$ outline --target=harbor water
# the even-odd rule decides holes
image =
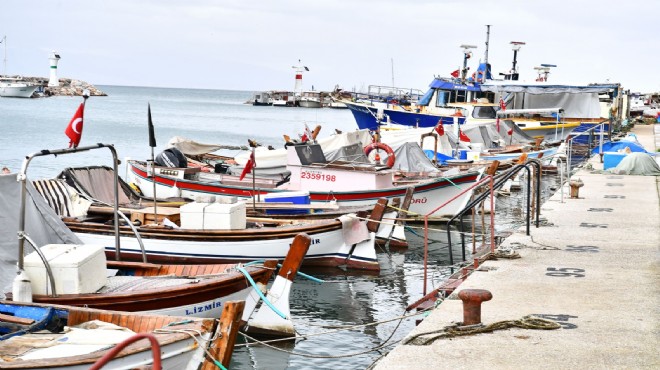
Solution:
[[[406,314],[405,308],[423,296],[423,231],[413,226],[406,231],[410,246],[407,250],[381,250],[379,254],[381,270],[378,275],[369,275],[337,269],[303,270],[325,281],[320,283],[298,278],[294,283],[291,300],[291,310],[297,330],[305,338],[292,342],[245,346],[245,338],[239,338],[232,362],[232,369],[364,369],[388,351],[413,328],[418,317],[399,318]],[[81,146],[103,143],[114,144],[120,158],[148,159],[152,152],[148,145],[147,104],[151,107],[157,142],[156,154],[165,148],[170,138],[180,136],[201,142],[231,145],[247,145],[248,138],[278,148],[284,145],[283,135],[296,137],[304,132],[305,123],[311,128],[322,125],[320,136],[330,135],[336,130],[349,131],[357,128],[349,110],[254,106],[244,103],[252,97],[252,92],[242,91],[206,90],[100,86],[109,96],[89,98],[86,104]],[[67,148],[69,140],[63,132],[83,98],[77,97],[52,97],[39,99],[0,99],[0,120],[3,130],[0,140],[0,166],[6,166],[13,172],[19,171],[26,155],[46,149]],[[66,156],[37,158],[30,165],[27,176],[33,179],[54,177],[66,167],[79,166],[111,165],[109,151],[97,150],[90,152]],[[430,232],[429,256],[430,268],[428,290],[432,289],[450,274],[446,231],[440,230]],[[523,224],[522,196],[513,196],[499,199],[498,231],[512,230]],[[15,260],[2,261],[1,280],[4,292],[15,275]],[[459,235],[453,234],[454,256],[460,256]],[[121,165],[119,174],[124,176],[125,167]],[[553,188],[552,182],[544,185]]]

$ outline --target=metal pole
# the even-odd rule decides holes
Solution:
[[[117,261],[121,261],[120,252],[120,241],[119,218],[119,211],[118,204],[119,200],[118,191],[118,183],[119,179],[118,174],[118,159],[116,151],[113,146],[108,146],[112,154],[113,158],[113,162],[114,182],[113,186],[114,196],[114,204],[113,208],[114,220],[115,244],[115,258]]]
[[[154,222],[158,224],[157,211],[157,204],[156,187],[157,189],[156,182],[157,182],[156,175],[155,166],[154,147],[151,147],[151,164],[152,172],[153,194],[154,216]]]

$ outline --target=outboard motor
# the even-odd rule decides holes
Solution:
[[[157,165],[165,167],[178,168],[187,168],[187,160],[183,153],[179,150],[175,148],[168,148],[156,156],[155,161]]]

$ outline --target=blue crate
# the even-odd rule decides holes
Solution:
[[[612,152],[604,152],[603,159],[603,169],[605,170],[616,167],[627,154],[626,153]]]
[[[297,204],[310,205],[310,197],[309,192],[305,192],[301,191],[295,192],[284,192],[267,194],[263,196],[264,202],[269,203],[289,202],[290,203]],[[310,213],[310,209],[267,209],[266,214],[276,215],[289,214],[306,214]]]

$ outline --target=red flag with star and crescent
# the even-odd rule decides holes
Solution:
[[[70,139],[70,143],[69,148],[73,147],[73,149],[77,147],[81,139],[83,127],[83,121],[84,103],[81,103],[79,107],[71,120],[66,128],[65,133]]]
[[[256,167],[256,164],[254,152],[253,150],[252,152],[249,159],[244,168],[240,176],[239,181],[242,181],[245,176],[252,171],[253,168]]]

